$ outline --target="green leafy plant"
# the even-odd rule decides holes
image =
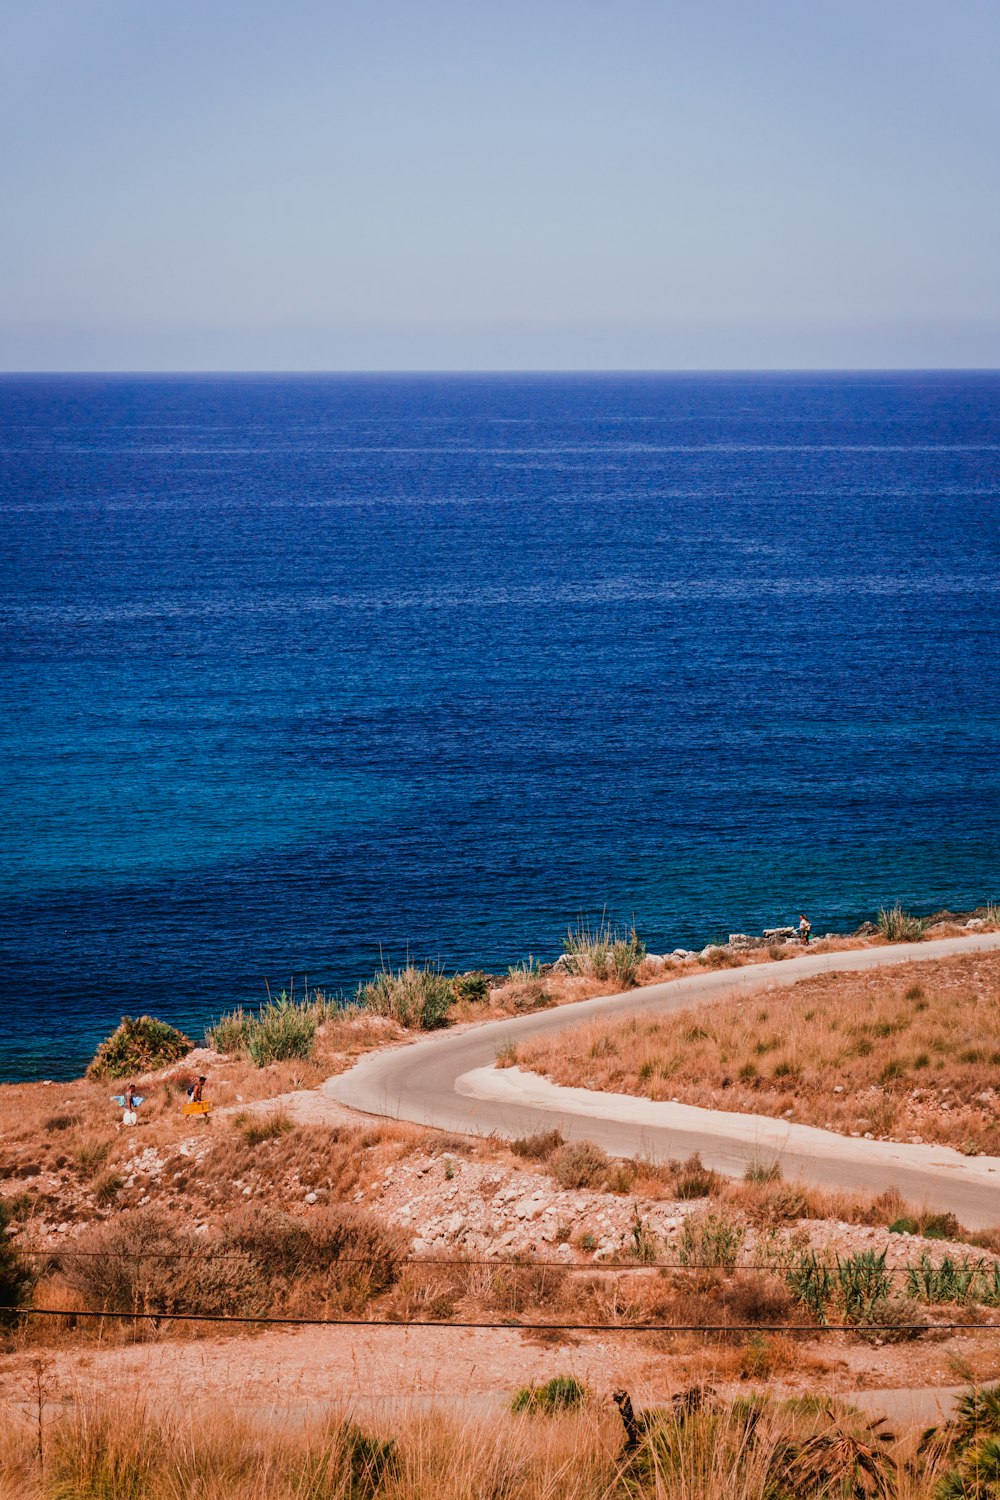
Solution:
[[[886,1263],[886,1252],[865,1250],[841,1259],[838,1255],[836,1265],[836,1276],[840,1299],[846,1321],[858,1322],[869,1319],[873,1305],[888,1298],[893,1290],[893,1276]]]
[[[549,1416],[579,1408],[587,1398],[589,1389],[581,1382],[572,1376],[555,1376],[542,1385],[521,1387],[511,1399],[511,1410],[515,1413],[523,1413]]]
[[[787,1270],[786,1277],[789,1288],[796,1298],[822,1326],[828,1322],[828,1309],[835,1293],[834,1275],[830,1267],[820,1262],[814,1250],[801,1252],[798,1261]]]
[[[489,995],[489,988],[487,976],[478,970],[465,973],[456,974],[451,981],[452,990],[455,1000],[459,1002],[476,1003],[485,1001]]]
[[[276,999],[270,999],[255,1012],[238,1008],[224,1015],[206,1031],[206,1042],[223,1053],[242,1054],[259,1067],[291,1058],[305,1058],[311,1054],[317,1029],[331,1008],[325,1000],[308,996],[298,1001],[282,990]]]
[[[94,1079],[117,1078],[154,1072],[179,1060],[191,1050],[193,1043],[175,1027],[147,1014],[137,1018],[123,1016],[119,1025],[112,1034],[101,1043],[87,1070],[87,1076]]]
[[[409,964],[397,970],[384,966],[372,980],[358,987],[357,1002],[360,1007],[388,1017],[408,1028],[431,1030],[444,1026],[454,997],[452,983],[437,967]]]
[[[893,907],[880,909],[876,924],[878,932],[887,942],[911,942],[923,940],[928,924],[926,919],[914,917],[903,909],[898,901]]]

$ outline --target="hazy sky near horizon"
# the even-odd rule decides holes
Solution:
[[[992,0],[538,0],[367,0],[170,0],[7,0],[0,13],[0,193],[0,368],[9,370],[960,367],[1000,366],[1000,10]]]

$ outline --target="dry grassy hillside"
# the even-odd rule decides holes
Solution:
[[[946,1143],[970,1154],[1000,1155],[1000,1116],[997,1083],[1000,1066],[1000,954],[984,953],[872,972],[823,976],[719,1004],[658,1017],[638,1016],[595,1021],[552,1038],[519,1045],[515,1062],[559,1083],[739,1112],[781,1116],[847,1134]]]

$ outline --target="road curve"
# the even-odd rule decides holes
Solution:
[[[863,1141],[803,1126],[786,1126],[750,1117],[587,1092],[585,1112],[572,1097],[584,1091],[547,1086],[528,1102],[516,1088],[498,1089],[476,1079],[477,1070],[491,1069],[498,1051],[507,1044],[558,1031],[595,1017],[648,1011],[662,1013],[719,1001],[774,985],[788,986],[817,974],[854,971],[1000,948],[1000,933],[802,956],[730,970],[710,971],[608,997],[595,998],[527,1015],[474,1026],[365,1056],[352,1069],[325,1082],[324,1095],[365,1113],[404,1119],[439,1129],[514,1137],[559,1126],[565,1136],[590,1138],[614,1156],[685,1157],[697,1150],[707,1164],[728,1175],[741,1176],[748,1160],[760,1155],[763,1125],[786,1130],[777,1154],[769,1135],[767,1155],[780,1154],[784,1174],[823,1187],[878,1192],[894,1185],[909,1202],[955,1213],[966,1226],[976,1228],[1000,1222],[1000,1159],[966,1158],[947,1148]]]

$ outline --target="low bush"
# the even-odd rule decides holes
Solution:
[[[717,1191],[723,1180],[713,1169],[705,1167],[698,1153],[694,1154],[682,1163],[671,1163],[674,1181],[674,1191],[677,1198],[683,1201],[707,1197]]]
[[[406,1239],[355,1208],[336,1205],[314,1210],[306,1219],[276,1210],[248,1208],[227,1221],[221,1236],[221,1246],[247,1255],[269,1284],[277,1289],[282,1306],[309,1300],[312,1295],[325,1296],[343,1311],[357,1310],[373,1297],[390,1289],[399,1278],[406,1250]]]
[[[221,1052],[245,1056],[258,1067],[293,1058],[306,1058],[312,1053],[317,1028],[329,1011],[328,1003],[316,997],[297,1001],[282,990],[275,1000],[269,1000],[255,1013],[239,1008],[224,1015],[205,1031],[207,1044]]]
[[[858,1320],[858,1337],[865,1342],[879,1345],[905,1342],[918,1339],[931,1325],[915,1300],[907,1296],[896,1295],[874,1301]]]
[[[922,940],[928,924],[926,920],[912,916],[897,902],[893,907],[880,909],[876,924],[878,932],[887,942],[909,942]]]
[[[603,1183],[609,1166],[609,1158],[602,1148],[591,1142],[585,1140],[566,1144],[554,1152],[549,1160],[549,1169],[560,1186],[571,1190],[598,1186]]]
[[[572,1376],[557,1376],[540,1386],[521,1387],[511,1400],[511,1410],[515,1413],[550,1415],[579,1408],[588,1397],[588,1388],[581,1382]]]
[[[569,973],[604,981],[612,979],[627,987],[635,983],[639,968],[646,956],[646,948],[634,928],[620,929],[603,916],[595,927],[582,918],[575,927],[570,928],[565,937],[563,965]]]
[[[268,1140],[277,1139],[291,1131],[294,1127],[288,1116],[280,1111],[265,1115],[254,1115],[242,1113],[234,1117],[233,1123],[248,1144],[254,1146]]]
[[[961,1227],[955,1215],[951,1213],[937,1213],[923,1216],[920,1222],[920,1233],[924,1238],[935,1239],[953,1240],[961,1238]]]
[[[771,1184],[782,1180],[782,1169],[779,1161],[775,1159],[768,1160],[760,1158],[753,1158],[746,1166],[743,1176],[744,1181],[751,1184]]]
[[[512,1141],[510,1148],[515,1155],[532,1160],[548,1160],[564,1143],[561,1132],[557,1129],[545,1132],[540,1132],[527,1137],[518,1138]]]
[[[478,970],[465,973],[456,974],[451,981],[451,985],[454,998],[457,1002],[478,1003],[487,1000],[489,993],[489,986],[487,976]]]
[[[108,1206],[114,1202],[124,1185],[124,1177],[120,1172],[113,1169],[109,1169],[98,1175],[91,1188],[95,1204],[102,1207]]]
[[[687,1215],[684,1221],[678,1252],[678,1258],[682,1266],[692,1269],[731,1268],[736,1264],[745,1239],[746,1229],[739,1220],[724,1211],[712,1212],[707,1210]]]
[[[429,966],[419,967],[412,963],[400,969],[383,968],[372,979],[357,988],[357,1004],[362,1008],[390,1018],[407,1028],[430,1030],[444,1026],[454,998],[452,984],[439,969]]]
[[[397,1281],[405,1248],[402,1238],[353,1208],[336,1206],[315,1210],[306,1218],[248,1207],[229,1218],[221,1230],[210,1235],[194,1233],[185,1222],[157,1208],[142,1209],[91,1228],[54,1259],[63,1281],[88,1306],[111,1313],[180,1314],[221,1314],[243,1317],[300,1310],[356,1311]]]
[[[87,1070],[87,1076],[92,1079],[111,1078],[116,1079],[153,1072],[176,1062],[191,1050],[193,1043],[176,1028],[151,1016],[146,1015],[136,1018],[123,1016],[119,1025],[112,1034],[101,1043]]]

